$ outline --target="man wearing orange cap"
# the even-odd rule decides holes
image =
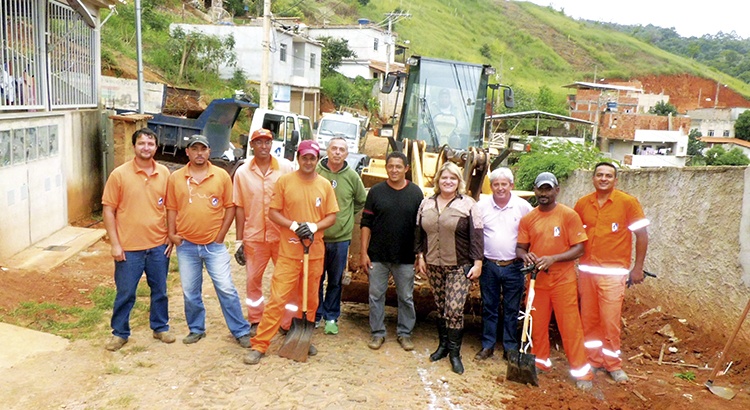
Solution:
[[[293,171],[293,164],[285,159],[272,156],[271,151],[273,136],[268,129],[258,129],[251,135],[250,146],[253,151],[253,158],[236,170],[234,177],[234,202],[236,206],[235,220],[237,240],[240,244],[235,255],[238,262],[246,267],[247,280],[246,291],[246,300],[248,319],[251,324],[250,336],[255,336],[264,308],[264,298],[262,288],[263,275],[270,259],[276,264],[279,250],[279,227],[269,219],[269,208],[275,184],[280,177]],[[289,328],[294,312],[285,316],[282,327]]]
[[[272,279],[270,300],[265,308],[255,336],[251,339],[252,349],[244,359],[244,363],[252,365],[258,364],[270,345],[270,341],[279,329],[285,304],[292,300],[302,300],[303,252],[302,238],[313,238],[309,251],[307,321],[314,322],[318,303],[318,293],[320,280],[323,270],[325,247],[323,240],[323,231],[335,223],[338,206],[334,191],[329,181],[316,173],[320,150],[316,142],[307,139],[299,144],[297,161],[299,165],[299,170],[280,177],[275,185],[269,213],[270,220],[280,226],[280,236],[279,255]],[[311,344],[309,355],[314,355],[318,352]]]

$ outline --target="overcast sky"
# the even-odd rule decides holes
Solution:
[[[727,33],[734,31],[743,38],[750,38],[750,3],[746,0],[630,0],[624,1],[602,0],[527,0],[543,6],[551,6],[556,10],[564,10],[565,15],[577,19],[583,19],[630,25],[653,25],[665,28],[673,28],[683,37],[699,37],[705,34],[715,35],[720,31]]]

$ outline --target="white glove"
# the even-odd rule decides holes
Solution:
[[[295,221],[293,221],[291,225],[289,227],[290,230],[295,231],[299,228],[299,224]]]

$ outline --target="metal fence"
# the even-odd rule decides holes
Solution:
[[[48,0],[0,0],[0,15],[2,51],[0,55],[0,111],[39,109],[55,109],[97,107],[96,44],[96,31],[87,25],[76,11],[64,4]]]

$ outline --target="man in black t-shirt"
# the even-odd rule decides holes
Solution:
[[[384,323],[385,296],[388,285],[389,273],[393,275],[398,298],[398,313],[397,340],[403,349],[409,351],[415,349],[410,336],[416,320],[413,298],[414,278],[414,237],[418,208],[424,197],[422,190],[416,185],[404,178],[409,166],[406,156],[400,152],[391,152],[386,159],[386,169],[389,179],[372,187],[367,196],[361,220],[361,266],[369,277],[369,291],[370,323],[372,337],[368,345],[371,349],[379,349],[385,341],[386,330]]]

